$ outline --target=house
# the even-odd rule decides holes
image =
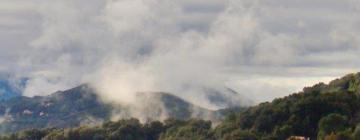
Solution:
[[[288,140],[310,140],[310,138],[309,137],[301,136],[292,136],[287,139]]]

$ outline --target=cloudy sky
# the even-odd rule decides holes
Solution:
[[[27,96],[43,95],[73,87],[82,83],[92,83],[101,91],[111,96],[118,94],[121,98],[132,92],[143,91],[165,91],[174,93],[181,97],[192,99],[200,93],[202,87],[213,88],[230,87],[256,102],[267,101],[301,90],[303,86],[308,86],[321,81],[325,82],[348,73],[360,71],[360,0],[354,0],[204,0],[88,0],[0,0],[0,73],[11,75],[16,78],[23,77],[30,78],[23,94]]]

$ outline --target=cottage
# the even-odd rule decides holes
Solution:
[[[288,140],[310,140],[310,138],[309,137],[301,136],[292,136],[287,139]]]

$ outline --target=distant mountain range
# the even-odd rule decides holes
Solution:
[[[23,78],[19,80],[15,81],[11,81],[9,77],[7,76],[0,76],[0,101],[7,100],[14,97],[20,96],[22,93],[22,89],[25,85],[27,80],[26,78]],[[17,86],[14,86],[15,85]]]
[[[41,96],[29,97],[21,96],[17,93],[13,95],[17,96],[10,96],[11,90],[6,88],[10,92],[6,92],[6,96],[2,97],[4,100],[0,102],[0,132],[12,132],[32,128],[46,128],[53,127],[62,128],[79,126],[83,124],[92,124],[101,123],[105,121],[111,120],[114,114],[120,114],[119,118],[125,118],[134,117],[133,111],[142,112],[144,122],[158,119],[162,117],[171,118],[182,119],[182,120],[196,117],[217,120],[225,115],[234,109],[227,109],[219,111],[212,111],[192,104],[178,97],[168,93],[162,92],[136,93],[140,95],[139,104],[144,104],[145,101],[154,101],[139,107],[135,106],[115,104],[102,102],[95,90],[88,85],[82,85],[65,91],[59,91],[47,96]],[[224,104],[227,102],[235,109],[240,109],[236,106],[231,101],[227,101],[228,97],[222,97],[220,93],[216,92],[213,92],[210,97],[217,100],[213,102]],[[232,92],[235,96],[238,93]],[[135,115],[136,118],[140,117]]]

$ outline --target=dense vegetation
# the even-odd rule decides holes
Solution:
[[[109,122],[105,123],[100,126],[84,126],[76,128],[58,129],[54,128],[42,129],[32,129],[8,135],[1,138],[3,140],[100,140],[104,139],[109,140],[191,140],[256,140],[260,139],[269,140],[280,140],[289,138],[291,136],[304,136],[312,139],[329,140],[360,140],[360,73],[357,74],[351,74],[339,79],[334,80],[327,85],[320,83],[312,87],[305,88],[302,92],[293,94],[283,98],[261,104],[236,113],[231,114],[217,126],[212,125],[211,121],[192,119],[184,121],[173,119],[169,119],[163,122],[153,122],[142,124],[136,119],[122,120],[115,122]]]
[[[263,103],[257,106],[252,107],[241,113],[231,115],[216,128],[216,133],[221,136],[230,137],[246,131],[250,132],[264,139],[285,139],[292,135],[309,137],[312,139],[360,139],[359,135],[360,127],[358,125],[360,122],[360,73],[356,74],[351,74],[339,79],[334,80],[327,85],[320,83],[312,87],[304,88],[303,92],[297,93],[280,99],[276,99],[270,103]]]

